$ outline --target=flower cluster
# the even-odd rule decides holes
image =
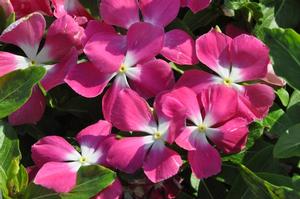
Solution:
[[[177,16],[181,7],[187,7],[195,13],[209,6],[211,0],[101,0],[99,7],[102,20],[95,20],[77,0],[51,0],[52,10],[49,1],[0,1],[6,15],[15,12],[18,19],[4,30],[0,37],[1,42],[17,46],[22,50],[21,55],[0,51],[0,77],[13,71],[35,66],[44,67],[47,72],[39,84],[34,87],[30,99],[19,109],[8,117],[11,125],[18,125],[38,122],[43,115],[46,105],[44,93],[63,83],[68,84],[75,92],[84,97],[90,98],[102,95],[102,110],[104,119],[82,130],[76,137],[79,146],[77,150],[61,136],[46,136],[32,146],[32,158],[35,164],[30,172],[34,183],[62,193],[70,191],[76,185],[76,174],[80,167],[99,164],[123,172],[132,174],[141,169],[149,180],[154,183],[160,183],[174,176],[179,172],[184,160],[178,148],[187,151],[187,160],[195,176],[200,179],[218,174],[221,170],[221,155],[240,152],[244,148],[247,141],[249,123],[266,117],[275,97],[271,84],[284,84],[273,72],[268,49],[262,42],[253,36],[243,33],[231,38],[218,30],[213,28],[207,33],[195,38],[183,30],[166,28]],[[98,194],[97,198],[118,198],[122,193],[122,187],[119,180],[115,180],[113,184]],[[174,73],[169,61],[184,67],[184,74]],[[45,33],[46,21],[44,15],[56,17]],[[112,126],[126,134],[120,138],[116,132],[111,133]],[[87,57],[78,61],[78,55]]]

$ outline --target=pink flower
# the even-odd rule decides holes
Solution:
[[[249,121],[256,119],[262,119],[267,113],[275,98],[274,93],[272,88],[266,85],[259,83],[250,83],[265,77],[267,73],[269,60],[269,50],[262,42],[255,38],[255,37],[243,34],[233,39],[225,35],[214,30],[211,31],[199,37],[196,42],[197,55],[200,61],[214,71],[217,75],[198,70],[194,70],[186,71],[179,80],[176,85],[176,87],[186,86],[193,89],[197,93],[209,85],[216,84],[222,84],[232,88],[239,92],[239,110],[243,116],[247,117]]]
[[[25,16],[34,12],[38,12],[44,15],[47,15],[52,16],[52,12],[49,0],[10,0],[17,18],[20,18]]]
[[[126,137],[121,139],[113,144],[108,153],[108,162],[114,167],[128,173],[133,173],[138,169],[142,167],[147,177],[153,182],[159,182],[173,176],[178,172],[182,162],[180,155],[166,146],[165,142],[170,143],[174,141],[179,124],[176,120],[172,120],[163,114],[161,110],[162,102],[158,99],[156,99],[153,112],[150,108],[146,101],[135,92],[130,89],[123,89],[119,94],[112,112],[112,119],[114,126],[123,131],[132,131],[145,132],[143,133],[134,133],[135,137]],[[155,111],[156,117],[154,114]]]
[[[163,32],[161,28],[142,22],[136,23],[130,27],[126,37],[115,32],[113,28],[109,28],[103,24],[92,21],[88,24],[85,41],[88,40],[83,50],[91,62],[81,63],[72,69],[65,80],[70,87],[82,96],[89,97],[94,97],[100,94],[106,86],[110,80],[114,78],[112,85],[105,94],[103,100],[103,112],[106,120],[110,120],[111,109],[114,105],[115,98],[121,89],[131,87],[141,95],[146,98],[153,97],[161,91],[172,88],[174,84],[174,79],[172,71],[168,63],[162,60],[153,58],[161,51],[163,39]],[[96,31],[92,28],[88,26],[96,27],[107,27],[104,31],[97,33],[89,31]],[[148,33],[149,37],[145,37]]]
[[[6,52],[0,52],[0,77],[18,69],[24,69],[31,66],[42,66],[47,70],[47,74],[40,82],[47,91],[60,84],[64,83],[64,79],[70,67],[76,64],[77,60],[77,53],[76,48],[82,28],[69,16],[65,16],[54,21],[48,30],[45,43],[42,49],[39,51],[40,42],[42,39],[45,29],[46,23],[44,17],[39,13],[33,13],[16,21],[4,30],[0,37],[1,42],[12,44],[21,48],[25,54],[26,57]],[[45,103],[42,95],[38,88],[35,88],[32,97],[25,105],[15,113],[11,115],[10,119],[11,124],[16,125],[27,123],[35,123],[42,117],[45,106]],[[32,113],[33,107],[35,107]]]
[[[69,192],[75,187],[76,183],[77,172],[81,166],[84,166],[100,164],[105,166],[109,166],[106,160],[108,150],[115,138],[110,133],[112,127],[110,123],[102,120],[97,122],[97,123],[87,127],[80,132],[76,137],[76,139],[80,145],[81,152],[76,151],[74,147],[61,137],[57,136],[48,136],[43,138],[32,146],[32,158],[39,169],[33,180],[34,183],[45,187],[49,189],[52,189],[57,192]],[[112,185],[104,190],[97,198],[103,198],[103,194],[114,194],[109,198],[119,198],[113,192],[121,194],[121,187],[120,183],[117,179]]]
[[[184,7],[189,7],[193,13],[196,13],[206,8],[210,5],[211,1],[212,0],[181,0],[181,6]]]
[[[143,17],[143,21],[163,28],[173,21],[176,17],[179,11],[180,7],[180,0],[140,0],[139,2],[135,0],[128,0],[124,1],[114,0],[102,0],[100,4],[100,11],[102,18],[106,23],[128,29],[130,28],[130,26],[140,21],[139,10],[141,11]],[[169,60],[182,65],[192,65],[198,63],[195,51],[194,42],[193,38],[185,32],[179,29],[175,29],[168,32],[165,35],[164,45],[161,51],[162,55]],[[151,33],[146,33],[147,35]]]
[[[176,140],[177,144],[188,151],[188,160],[191,166],[193,173],[199,178],[207,178],[220,172],[221,168],[221,159],[217,150],[211,145],[209,141],[215,144],[217,148],[218,148],[225,153],[233,153],[241,151],[245,146],[247,138],[248,130],[247,126],[248,122],[243,118],[236,115],[238,108],[238,99],[237,92],[225,86],[218,86],[216,85],[200,91],[198,95],[189,88],[183,87],[174,90],[164,96],[166,102],[170,101],[172,106],[165,107],[166,110],[170,110],[186,108],[186,114],[185,125]]]

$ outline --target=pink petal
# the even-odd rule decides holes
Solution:
[[[107,161],[114,167],[124,172],[131,173],[133,173],[138,169],[142,167],[147,150],[150,146],[151,145],[146,145],[145,137],[127,137],[129,138],[124,138],[114,143],[110,149],[108,153]]]
[[[12,5],[10,0],[0,0],[0,6],[3,10],[5,15],[5,17],[9,17],[14,11],[14,9]]]
[[[102,154],[101,155],[97,161],[97,163],[106,167],[111,167],[111,166],[107,159],[109,150],[117,141],[116,137],[113,135],[109,135],[107,136],[103,136],[99,138],[99,135],[98,138],[98,147],[97,145],[96,151],[98,151]],[[90,140],[88,142],[92,140],[90,138]]]
[[[247,141],[248,131],[248,127],[247,129],[248,122],[244,119],[240,117],[239,118],[235,118],[227,122],[223,125],[212,132],[207,134],[210,140],[212,140],[216,146],[224,152],[227,153],[235,153],[240,152],[245,146]]]
[[[17,0],[10,0],[13,6],[17,18],[19,18],[27,15],[34,12],[39,12],[42,14],[52,16],[52,13],[49,0],[21,0],[23,1]]]
[[[199,133],[197,129],[194,127],[184,127],[177,138],[176,138],[175,142],[181,147],[186,150],[190,151],[192,150],[196,150],[198,144],[197,141],[197,134]]]
[[[267,75],[263,78],[261,79],[264,81],[268,83],[269,84],[282,87],[286,85],[286,81],[282,78],[276,75],[274,71],[273,67],[271,63],[269,63],[268,66],[268,70]]]
[[[191,89],[196,93],[198,94],[199,93],[210,85],[215,83],[214,80],[214,78],[215,76],[209,73],[205,72],[201,70],[191,69],[193,70],[188,70],[184,72],[184,73],[175,84],[175,88],[186,87],[190,88]]]
[[[121,183],[117,178],[113,183],[102,191],[95,197],[92,199],[119,199],[121,196],[123,191],[122,189],[122,185]]]
[[[45,90],[48,91],[57,86],[66,82],[63,80],[65,79],[69,71],[76,66],[77,60],[77,52],[74,47],[68,55],[63,58],[60,63],[56,64],[55,65],[46,67],[48,69],[46,74],[42,80],[41,83]]]
[[[209,144],[206,138],[204,139],[199,140],[199,144],[197,148],[197,150],[189,151],[188,154],[188,160],[191,166],[192,171],[195,175],[196,177],[200,179],[205,178],[218,174],[221,170],[221,159],[219,154],[217,150]]]
[[[116,101],[116,99],[120,91],[125,88],[129,88],[129,86],[125,75],[117,75],[114,80],[111,86],[105,93],[102,100],[102,110],[105,120],[110,121],[111,121],[112,110],[115,105]]]
[[[103,72],[115,72],[119,70],[121,64],[124,59],[124,56],[126,52],[126,37],[120,35],[116,33],[98,33],[91,37],[87,43],[84,48],[84,52],[92,63],[93,63]]]
[[[150,109],[146,101],[137,94],[137,93],[130,89],[125,89],[120,91],[116,99],[115,104],[112,110],[111,120],[114,126],[121,130],[126,131],[140,131],[147,132],[148,126],[155,121]]]
[[[163,27],[167,25],[176,18],[177,15],[179,11],[180,5],[180,0],[140,0],[140,6],[144,19],[145,22],[148,22]]]
[[[159,93],[165,90],[168,90],[172,88],[175,82],[173,72],[169,64],[162,60],[158,59],[156,60],[152,60],[144,64],[138,65],[136,69],[140,72],[135,76],[131,78],[130,77],[130,82],[129,82],[132,89],[138,92],[142,97],[147,98],[153,97],[157,95]]]
[[[37,86],[35,86],[32,91],[31,97],[29,99],[23,106],[9,116],[9,123],[12,125],[35,124],[42,118],[46,106],[45,97]]]
[[[0,77],[5,75],[15,70],[22,69],[28,67],[29,63],[27,58],[10,53],[6,52],[0,52]]]
[[[253,36],[242,34],[232,40],[232,44],[230,49],[232,61],[232,69],[231,73],[236,75],[234,78],[236,83],[237,82],[255,80],[265,77],[267,73],[267,67],[270,60],[269,57],[269,51],[267,46]]]
[[[201,101],[205,112],[205,116],[204,121],[206,125],[211,126],[224,122],[231,118],[237,113],[238,107],[238,96],[237,92],[233,89],[229,87],[221,85],[214,85],[216,86],[212,86],[207,89],[202,91],[198,96],[199,101]]]
[[[57,18],[59,18],[63,16],[68,15],[75,17],[81,17],[83,16],[87,18],[88,19],[92,19],[92,17],[87,11],[80,3],[78,0],[51,0],[52,4],[54,8],[54,16]]]
[[[211,1],[212,0],[189,0],[187,6],[191,9],[193,13],[196,13],[206,8],[210,5]]]
[[[86,62],[78,64],[74,68],[73,66],[67,75],[65,79],[65,81],[74,91],[83,96],[86,97],[90,98],[91,97],[95,97],[102,93],[104,89],[109,81],[111,79],[112,75],[111,73],[104,73],[99,70],[95,65],[90,62]]]
[[[223,34],[212,29],[211,31],[199,37],[196,41],[196,51],[198,59],[204,64],[217,73],[222,76],[228,77],[229,75],[229,68],[231,65],[230,61],[229,46],[231,44],[232,40],[231,38]]]
[[[90,140],[93,142],[95,141],[98,142],[98,137],[107,136],[111,133],[112,126],[111,123],[104,120],[99,120],[98,122],[87,127],[82,130],[77,134],[76,139],[80,144]]]
[[[195,42],[191,36],[185,32],[179,29],[175,29],[170,31],[165,34],[164,46],[161,52],[162,55],[169,60],[177,64],[184,65],[193,65],[198,63],[199,62],[196,55],[195,44]]]
[[[25,53],[29,58],[34,59],[36,56],[39,46],[41,40],[45,29],[46,23],[44,17],[39,13],[33,13],[29,15],[20,19],[13,23],[5,29],[2,33],[0,37],[1,42],[13,44],[20,47]]]
[[[262,84],[255,84],[253,85],[248,85],[244,87],[245,91],[239,95],[239,108],[242,113],[242,115],[248,119],[250,121],[252,121],[256,119],[263,119],[267,114],[269,110],[269,109],[272,105],[275,98],[275,96],[274,92],[272,88],[266,85]]]
[[[182,7],[188,6],[187,5],[189,1],[190,0],[180,0],[181,4]]]
[[[116,33],[116,32],[113,27],[114,26],[108,25],[105,22],[96,20],[90,20],[87,25],[85,29],[84,34],[81,39],[82,44],[85,46],[88,41],[91,37],[97,33],[99,33],[106,34],[104,33],[112,34]]]
[[[163,46],[164,35],[163,28],[148,23],[142,22],[139,23],[136,23],[131,26],[128,31],[127,36],[127,53],[125,59],[124,64],[129,67],[134,65],[138,63],[145,62],[150,60],[154,57],[159,54]]]
[[[64,138],[57,136],[46,136],[33,145],[31,149],[32,154],[32,158],[37,165],[40,166],[47,162],[55,162],[66,161],[77,160],[76,158],[80,157],[79,153],[75,150],[73,146],[68,143]]]
[[[73,47],[80,49],[81,47],[81,36],[83,35],[84,29],[78,25],[78,23],[71,17],[67,15],[55,20],[51,25],[48,30],[44,47],[42,49],[39,53],[37,58],[40,63],[45,63],[49,62],[58,61],[63,58],[68,54],[69,54]]]
[[[139,18],[139,10],[138,5],[136,0],[121,0],[123,1],[117,0],[102,0],[100,4],[100,12],[103,19],[106,23],[113,25],[119,26],[127,29],[133,24],[140,21]]]
[[[182,165],[182,161],[180,155],[174,151],[165,146],[163,143],[159,143],[155,142],[149,152],[143,165],[144,172],[148,178],[149,179],[154,183],[156,183],[162,181],[171,177],[177,174],[181,165]]]
[[[68,192],[72,190],[75,186],[76,185],[76,181],[77,175],[76,177],[77,170],[74,169],[72,163],[53,162],[49,162],[42,166],[42,167],[37,174],[33,182],[36,184],[40,185],[49,189],[52,189],[57,192],[62,193]]]

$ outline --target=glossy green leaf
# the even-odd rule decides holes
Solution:
[[[288,108],[289,108],[294,105],[300,102],[300,91],[296,90],[292,93],[288,106]]]
[[[112,171],[104,167],[97,165],[93,165],[91,166],[83,167],[82,166],[78,172],[77,176],[77,180],[76,187],[70,192],[65,194],[61,194],[61,198],[64,199],[88,199],[107,187],[108,186],[115,180],[116,176],[116,174]]]
[[[268,130],[272,128],[276,123],[279,118],[284,114],[285,114],[284,110],[281,109],[278,105],[274,104],[270,110],[268,115],[264,118],[262,123],[264,127],[266,127]]]
[[[28,187],[26,189],[24,193],[24,195],[22,195],[22,199],[60,199],[59,193],[57,193],[53,191],[47,189],[41,186],[37,185],[33,184],[35,183],[30,183]]]
[[[264,29],[265,32],[264,37],[264,41],[270,49],[270,53],[273,59],[274,64],[273,65],[276,74],[286,79],[289,84],[295,88],[300,89],[300,35],[292,29]]]
[[[298,124],[293,126],[287,130],[286,134],[281,135],[278,141],[275,145],[274,150],[274,157],[277,158],[286,158],[293,157],[295,156],[300,157],[300,124]]]
[[[281,88],[277,90],[276,93],[279,98],[281,101],[282,105],[284,105],[286,107],[288,105],[289,101],[289,93],[283,88]]]
[[[10,73],[0,78],[0,118],[4,118],[19,108],[28,100],[30,96],[32,91],[32,87],[45,75],[46,71],[43,67],[31,67],[24,70],[18,70]]]

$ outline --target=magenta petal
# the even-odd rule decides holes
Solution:
[[[51,162],[44,164],[38,172],[34,179],[33,183],[40,185],[49,189],[52,189],[57,192],[62,193],[68,192],[72,190],[72,188],[74,188],[76,184],[76,180],[77,176],[76,177],[77,170],[73,167],[73,163],[54,162]]]
[[[265,77],[267,73],[267,67],[270,60],[269,57],[269,51],[267,46],[253,36],[243,34],[237,37],[232,40],[232,44],[230,49],[232,62],[232,69],[231,73],[237,76],[232,78],[234,78],[236,83],[237,82],[255,80]]]
[[[186,150],[190,151],[192,150],[196,150],[198,144],[197,143],[198,138],[194,135],[197,133],[199,133],[195,127],[184,127],[177,138],[176,138],[175,142],[181,147]]]
[[[11,125],[35,124],[41,119],[44,113],[46,105],[45,98],[40,90],[37,86],[33,88],[31,97],[29,99],[23,106],[9,116],[8,120]]]
[[[205,116],[204,121],[208,126],[212,126],[226,121],[231,118],[237,113],[238,107],[238,96],[237,91],[229,87],[221,85],[215,85],[213,86],[212,86],[208,89],[202,91],[198,96],[199,101],[201,101],[203,107],[205,112]]]
[[[45,163],[47,162],[58,161],[64,161],[77,160],[76,158],[80,157],[79,153],[75,150],[73,146],[68,143],[64,138],[57,136],[46,136],[33,145],[31,149],[32,153],[32,158],[37,165],[40,166]]]
[[[110,73],[104,73],[100,71],[99,70],[95,65],[89,62],[85,62],[79,64],[74,67],[72,67],[64,81],[76,92],[81,95],[85,97],[95,97],[102,93],[102,92],[113,75]]]
[[[52,4],[54,8],[54,16],[57,18],[59,18],[65,15],[69,15],[75,17],[83,17],[83,16],[89,19],[93,18],[91,16],[80,3],[78,0],[51,0]]]
[[[195,46],[195,42],[191,36],[185,32],[179,29],[175,29],[166,33],[165,36],[164,45],[162,50],[161,53],[164,57],[173,62],[177,64],[184,65],[193,65],[198,63],[198,60],[196,54]]]
[[[126,52],[126,37],[120,35],[116,33],[98,33],[93,36],[89,40],[85,46],[84,49],[85,54],[86,54],[90,61],[98,67],[100,71],[105,72],[115,72],[119,69],[121,64],[124,59],[124,56]]]
[[[119,180],[117,178],[112,184],[103,190],[95,197],[92,199],[119,199],[121,197],[123,190],[122,191],[122,186]]]
[[[268,66],[268,70],[267,75],[263,78],[261,79],[264,81],[268,83],[269,84],[282,87],[286,85],[286,81],[282,78],[276,75],[274,71],[273,67],[271,63],[269,63]]]
[[[252,121],[256,119],[263,119],[267,114],[269,110],[269,109],[272,105],[275,98],[275,96],[274,92],[272,88],[266,85],[262,84],[255,84],[253,85],[248,85],[244,87],[245,91],[239,95],[239,108],[242,113],[242,115],[248,119],[250,121]]]
[[[12,54],[13,53],[4,52],[0,52],[0,77],[1,77],[15,70],[22,69],[28,67],[29,63],[28,64],[28,59],[24,57]]]
[[[12,4],[17,18],[19,18],[34,12],[39,12],[42,14],[51,16],[52,14],[52,13],[49,0],[21,0],[23,1],[17,0],[10,0],[10,1]]]
[[[162,181],[171,177],[177,174],[181,165],[182,165],[182,161],[180,155],[174,151],[165,146],[163,143],[159,143],[155,142],[147,155],[146,159],[143,165],[144,172],[148,178],[149,179],[154,183],[156,183]]]
[[[167,25],[176,18],[177,15],[179,11],[180,5],[180,0],[140,0],[140,6],[143,16],[145,22],[151,23],[163,27]]]
[[[115,104],[112,110],[111,120],[114,126],[115,126],[121,130],[126,131],[140,131],[147,132],[148,127],[154,120],[150,109],[146,101],[137,94],[137,93],[130,89],[125,89],[120,91],[116,99]]]
[[[188,160],[191,166],[192,171],[195,175],[196,177],[200,179],[205,178],[218,174],[221,170],[221,159],[219,154],[217,150],[213,147],[207,143],[202,145],[202,147],[197,149],[198,150],[189,151],[188,154]]]
[[[232,39],[222,33],[218,32],[214,30],[211,30],[211,31],[199,37],[196,41],[196,51],[198,59],[204,64],[217,73],[222,76],[228,77],[229,75],[229,68],[231,65],[230,61],[229,46],[231,43]]]
[[[100,4],[100,12],[103,19],[106,23],[113,25],[119,26],[127,29],[133,24],[140,21],[139,18],[139,10],[138,5],[136,0],[121,0],[123,1],[117,0],[102,0]]]
[[[37,13],[33,13],[29,15],[20,19],[13,23],[5,29],[2,33],[0,37],[1,42],[13,44],[20,47],[25,53],[29,58],[34,59],[36,56],[39,46],[41,40],[45,29],[46,23],[44,18],[41,14]]]
[[[209,73],[199,70],[192,69],[194,70],[189,70],[184,72],[184,73],[175,84],[175,88],[186,87],[190,88],[191,89],[198,94],[199,93],[210,85],[215,83],[213,78],[215,77],[215,76]]]
[[[219,127],[212,132],[207,134],[210,140],[212,140],[216,146],[224,152],[227,153],[236,153],[241,151],[245,146],[247,141],[248,131],[248,126],[247,128],[248,123],[245,119],[241,118],[235,118],[231,120],[230,120],[220,127]]]
[[[194,13],[198,12],[206,8],[210,5],[211,1],[212,0],[189,0],[187,4],[187,5],[192,11]]]
[[[129,138],[124,138],[114,143],[110,150],[109,150],[107,159],[110,164],[114,167],[122,171],[129,173],[134,173],[137,169],[141,168],[148,148],[150,147],[146,145],[145,138],[147,137],[127,137]]]
[[[155,96],[162,91],[171,89],[174,85],[175,82],[173,72],[169,64],[166,62],[162,60],[158,59],[159,60],[153,60],[143,64],[137,66],[138,74],[130,78],[130,82],[129,82],[132,89],[138,92],[142,97],[147,98],[153,97]]]
[[[138,23],[136,23],[131,26],[128,31],[127,36],[127,51],[125,59],[124,64],[129,67],[134,65],[138,63],[145,62],[150,60],[154,57],[159,54],[163,46],[164,34],[163,28],[148,23],[142,22]]]
[[[64,80],[68,73],[70,69],[76,66],[77,60],[77,53],[74,47],[69,54],[61,60],[61,62],[52,66],[49,66],[49,67],[46,74],[42,80],[41,83],[45,90],[48,91],[53,88],[61,84],[65,83],[65,81]]]

